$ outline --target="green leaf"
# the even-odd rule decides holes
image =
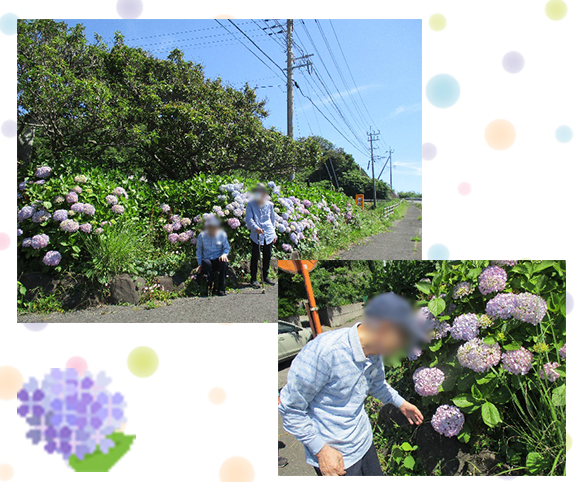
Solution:
[[[73,244],[72,249],[75,253],[80,253],[81,251],[80,247],[76,245],[74,245]]]
[[[503,348],[507,351],[517,350],[518,349],[522,347],[521,343],[517,342],[513,342],[503,345]]]
[[[566,404],[566,385],[564,384],[552,390],[552,402],[554,406],[565,406]]]
[[[115,432],[107,437],[115,442],[115,446],[109,450],[107,454],[102,453],[98,447],[94,453],[86,455],[83,460],[79,460],[74,454],[69,458],[69,465],[77,472],[108,472],[129,450],[136,436],[134,435],[129,436],[119,432]]]
[[[496,343],[496,339],[493,336],[489,335],[484,338],[484,343],[488,345],[492,345]]]
[[[501,420],[499,412],[496,406],[489,402],[485,402],[481,408],[481,412],[484,423],[488,426],[492,428],[499,424]]]
[[[463,392],[467,390],[472,386],[474,382],[474,378],[471,372],[469,372],[464,374],[464,375],[460,377],[457,383],[458,388]]]
[[[488,383],[493,380],[497,376],[492,372],[490,372],[483,376],[480,374],[477,375],[481,378],[476,378],[476,383],[479,385],[483,385]]]
[[[429,302],[428,307],[432,314],[437,317],[438,316],[445,310],[446,304],[444,300],[440,298],[435,298]]]
[[[415,459],[410,455],[404,459],[403,464],[405,467],[411,470],[415,467]]]
[[[47,209],[51,209],[52,207],[52,203],[49,201],[45,201],[42,203],[45,208]]]
[[[465,422],[457,438],[462,442],[464,443],[468,443],[469,442],[471,437],[470,428],[468,424],[466,423]]]
[[[434,344],[430,345],[429,346],[430,351],[435,352],[437,351],[441,348],[442,344],[442,339],[438,339]]]
[[[483,399],[483,395],[476,384],[473,384],[471,388],[471,393],[474,399],[479,401]]]
[[[548,463],[543,455],[539,453],[535,452],[530,452],[527,456],[526,461],[526,465],[529,472],[533,475],[539,475],[543,473],[548,465]]]
[[[431,283],[427,282],[419,282],[415,284],[416,288],[423,292],[425,294],[430,294],[431,290]]]
[[[463,393],[458,395],[452,399],[453,402],[457,407],[462,408],[473,406],[475,402],[473,398],[470,394],[466,393]]]
[[[401,446],[401,449],[404,451],[412,451],[413,449],[413,447],[407,442],[403,442]]]
[[[542,271],[554,265],[556,261],[548,260],[544,260],[540,262],[534,265],[534,273]]]

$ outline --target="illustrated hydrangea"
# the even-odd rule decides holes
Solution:
[[[431,424],[435,431],[447,437],[457,436],[462,429],[465,421],[465,417],[458,407],[450,405],[440,405],[437,409],[431,420]]]
[[[40,234],[33,236],[31,239],[31,246],[32,248],[37,250],[45,248],[49,243],[49,236],[45,234]]]
[[[510,373],[516,375],[526,375],[532,367],[532,363],[533,355],[530,351],[523,347],[503,353],[501,357],[501,366]]]
[[[501,350],[498,342],[490,345],[485,343],[482,338],[474,338],[458,348],[457,353],[457,357],[459,362],[462,366],[470,369],[478,373],[482,373],[497,365],[501,358]]]
[[[54,221],[61,222],[67,219],[68,219],[68,211],[63,209],[59,209],[54,212],[53,217]]]
[[[61,370],[55,368],[40,382],[34,378],[30,379],[17,394],[18,403],[17,414],[25,419],[30,428],[25,436],[35,445],[39,445],[49,454],[57,454],[67,461],[74,457],[81,461],[88,455],[100,450],[105,455],[117,445],[110,436],[122,427],[126,420],[124,413],[126,404],[122,393],[113,393],[107,388],[111,380],[102,372],[94,376],[87,372],[80,377],[74,368]]]
[[[76,192],[70,191],[66,196],[66,202],[69,202],[67,203],[72,204],[78,202],[78,195]]]
[[[446,379],[443,371],[436,367],[428,368],[420,367],[413,373],[413,379],[415,386],[415,391],[421,396],[429,396],[438,395],[441,383]]]
[[[539,375],[542,380],[546,380],[553,383],[559,378],[560,378],[560,374],[555,370],[561,365],[557,362],[547,362],[544,366],[540,371]]]
[[[562,348],[558,351],[559,355],[562,359],[566,359],[566,344],[564,344]]]
[[[479,322],[476,314],[466,313],[468,314],[463,314],[455,318],[451,327],[451,336],[456,340],[464,340],[468,341],[479,336]]]
[[[72,233],[77,232],[79,229],[79,223],[73,220],[69,219],[65,220],[60,223],[60,228],[64,231]]]
[[[479,284],[478,287],[481,294],[486,295],[495,292],[502,292],[505,288],[507,278],[507,274],[505,270],[498,266],[492,265],[484,269],[480,275],[478,280]]]
[[[474,290],[473,284],[467,281],[462,281],[464,282],[459,283],[453,288],[452,297],[454,299],[460,299],[471,294]]]
[[[62,258],[61,254],[57,251],[51,250],[53,251],[48,251],[43,258],[42,262],[47,266],[51,266],[52,267],[57,266],[60,262]]]
[[[491,262],[493,263],[493,264],[501,266],[507,266],[511,267],[516,265],[517,264],[517,260],[495,260]]]
[[[111,194],[109,196],[108,194],[105,198],[106,203],[113,206],[114,205],[118,204],[118,199],[115,195]]]
[[[37,178],[44,179],[49,177],[51,173],[52,169],[48,166],[41,166],[35,171],[35,175]]]

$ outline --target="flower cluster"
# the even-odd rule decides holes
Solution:
[[[31,428],[26,435],[34,445],[41,444],[48,454],[58,454],[66,460],[75,455],[80,460],[99,449],[106,455],[115,445],[114,441],[108,437],[125,423],[124,412],[124,397],[119,393],[112,393],[106,389],[110,381],[103,372],[93,378],[88,372],[80,377],[75,369],[54,369],[40,382],[32,377],[17,394],[20,405],[17,410],[18,415],[24,418]]]
[[[422,349],[419,347],[411,347],[408,354],[408,359],[411,361],[413,361],[420,357],[422,353]]]
[[[489,327],[494,324],[493,323],[493,322],[489,316],[485,314],[482,314],[478,316],[478,321],[479,327],[484,329]]]
[[[431,424],[435,431],[447,437],[457,436],[463,427],[465,420],[463,413],[457,407],[449,405],[440,405],[437,409],[431,420]]]
[[[532,362],[533,356],[531,352],[522,346],[521,348],[503,353],[501,357],[501,361],[502,367],[510,373],[516,375],[525,375],[532,367]]]
[[[547,304],[544,299],[537,295],[529,293],[514,294],[510,293],[499,294],[487,303],[486,310],[487,315],[492,318],[505,320],[513,318],[519,321],[536,325],[542,320],[547,312]]]
[[[505,288],[507,278],[507,274],[505,270],[498,266],[492,265],[484,269],[480,275],[478,280],[479,282],[479,290],[481,294],[486,295],[495,292],[502,292]]]
[[[549,362],[544,365],[544,368],[540,371],[539,375],[542,380],[546,380],[550,382],[554,382],[561,376],[555,369],[561,365],[557,362]]]
[[[51,250],[53,251],[48,251],[43,258],[43,262],[46,266],[50,266],[52,267],[57,266],[60,262],[62,258],[61,254],[57,251]]]
[[[474,338],[458,348],[457,353],[457,357],[461,365],[478,373],[484,372],[497,365],[501,358],[501,352],[499,344],[495,343],[491,345],[485,344],[482,338]]]
[[[466,314],[462,314],[454,319],[451,329],[451,336],[456,340],[464,340],[468,341],[479,336],[479,322],[476,314],[468,313]]]
[[[452,296],[453,299],[460,299],[473,293],[474,289],[473,284],[467,281],[459,282],[453,289]]]
[[[45,248],[49,243],[49,236],[45,234],[40,234],[33,236],[31,239],[31,247],[36,250]]]
[[[60,228],[64,231],[71,233],[77,232],[79,229],[79,223],[75,221],[70,219],[66,219],[60,223]]]
[[[418,320],[424,329],[431,332],[431,339],[439,339],[448,336],[451,326],[449,323],[437,320],[437,319],[430,311],[427,307],[422,307],[419,311],[418,316]]]
[[[491,262],[495,265],[502,266],[509,266],[511,267],[516,265],[517,264],[517,260],[495,260]]]
[[[564,344],[562,348],[558,351],[559,355],[562,359],[566,359],[566,344]]]
[[[49,177],[51,173],[51,168],[48,166],[40,166],[35,172],[35,176],[40,179],[44,179]]]
[[[413,373],[413,379],[415,386],[415,391],[421,396],[431,396],[439,394],[439,388],[441,384],[445,379],[443,371],[438,368],[428,368],[420,367]]]

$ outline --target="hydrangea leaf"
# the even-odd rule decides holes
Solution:
[[[452,400],[454,404],[455,405],[460,408],[464,408],[474,406],[475,402],[473,398],[470,394],[466,393],[463,393],[458,395],[452,399]]]
[[[565,406],[566,404],[566,385],[564,384],[552,390],[552,402],[554,406]]]
[[[501,423],[501,418],[498,410],[496,406],[489,402],[484,402],[481,408],[481,411],[483,420],[486,425],[492,428]]]
[[[415,467],[415,459],[412,457],[414,456],[409,455],[404,459],[403,464],[405,467],[411,470]]]
[[[446,305],[445,301],[441,298],[436,298],[434,299],[433,299],[429,302],[428,307],[431,312],[434,316],[440,316],[441,313],[445,310],[446,306]]]
[[[98,448],[94,453],[86,455],[83,460],[79,460],[76,456],[71,456],[69,460],[70,466],[77,472],[108,472],[129,450],[136,436],[134,435],[126,435],[120,432],[115,432],[107,437],[114,443],[114,447],[109,449],[106,455]]]

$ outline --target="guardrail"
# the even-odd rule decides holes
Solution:
[[[385,218],[390,217],[396,207],[400,204],[401,204],[402,201],[399,202],[391,206],[389,206],[384,208],[384,216]]]

